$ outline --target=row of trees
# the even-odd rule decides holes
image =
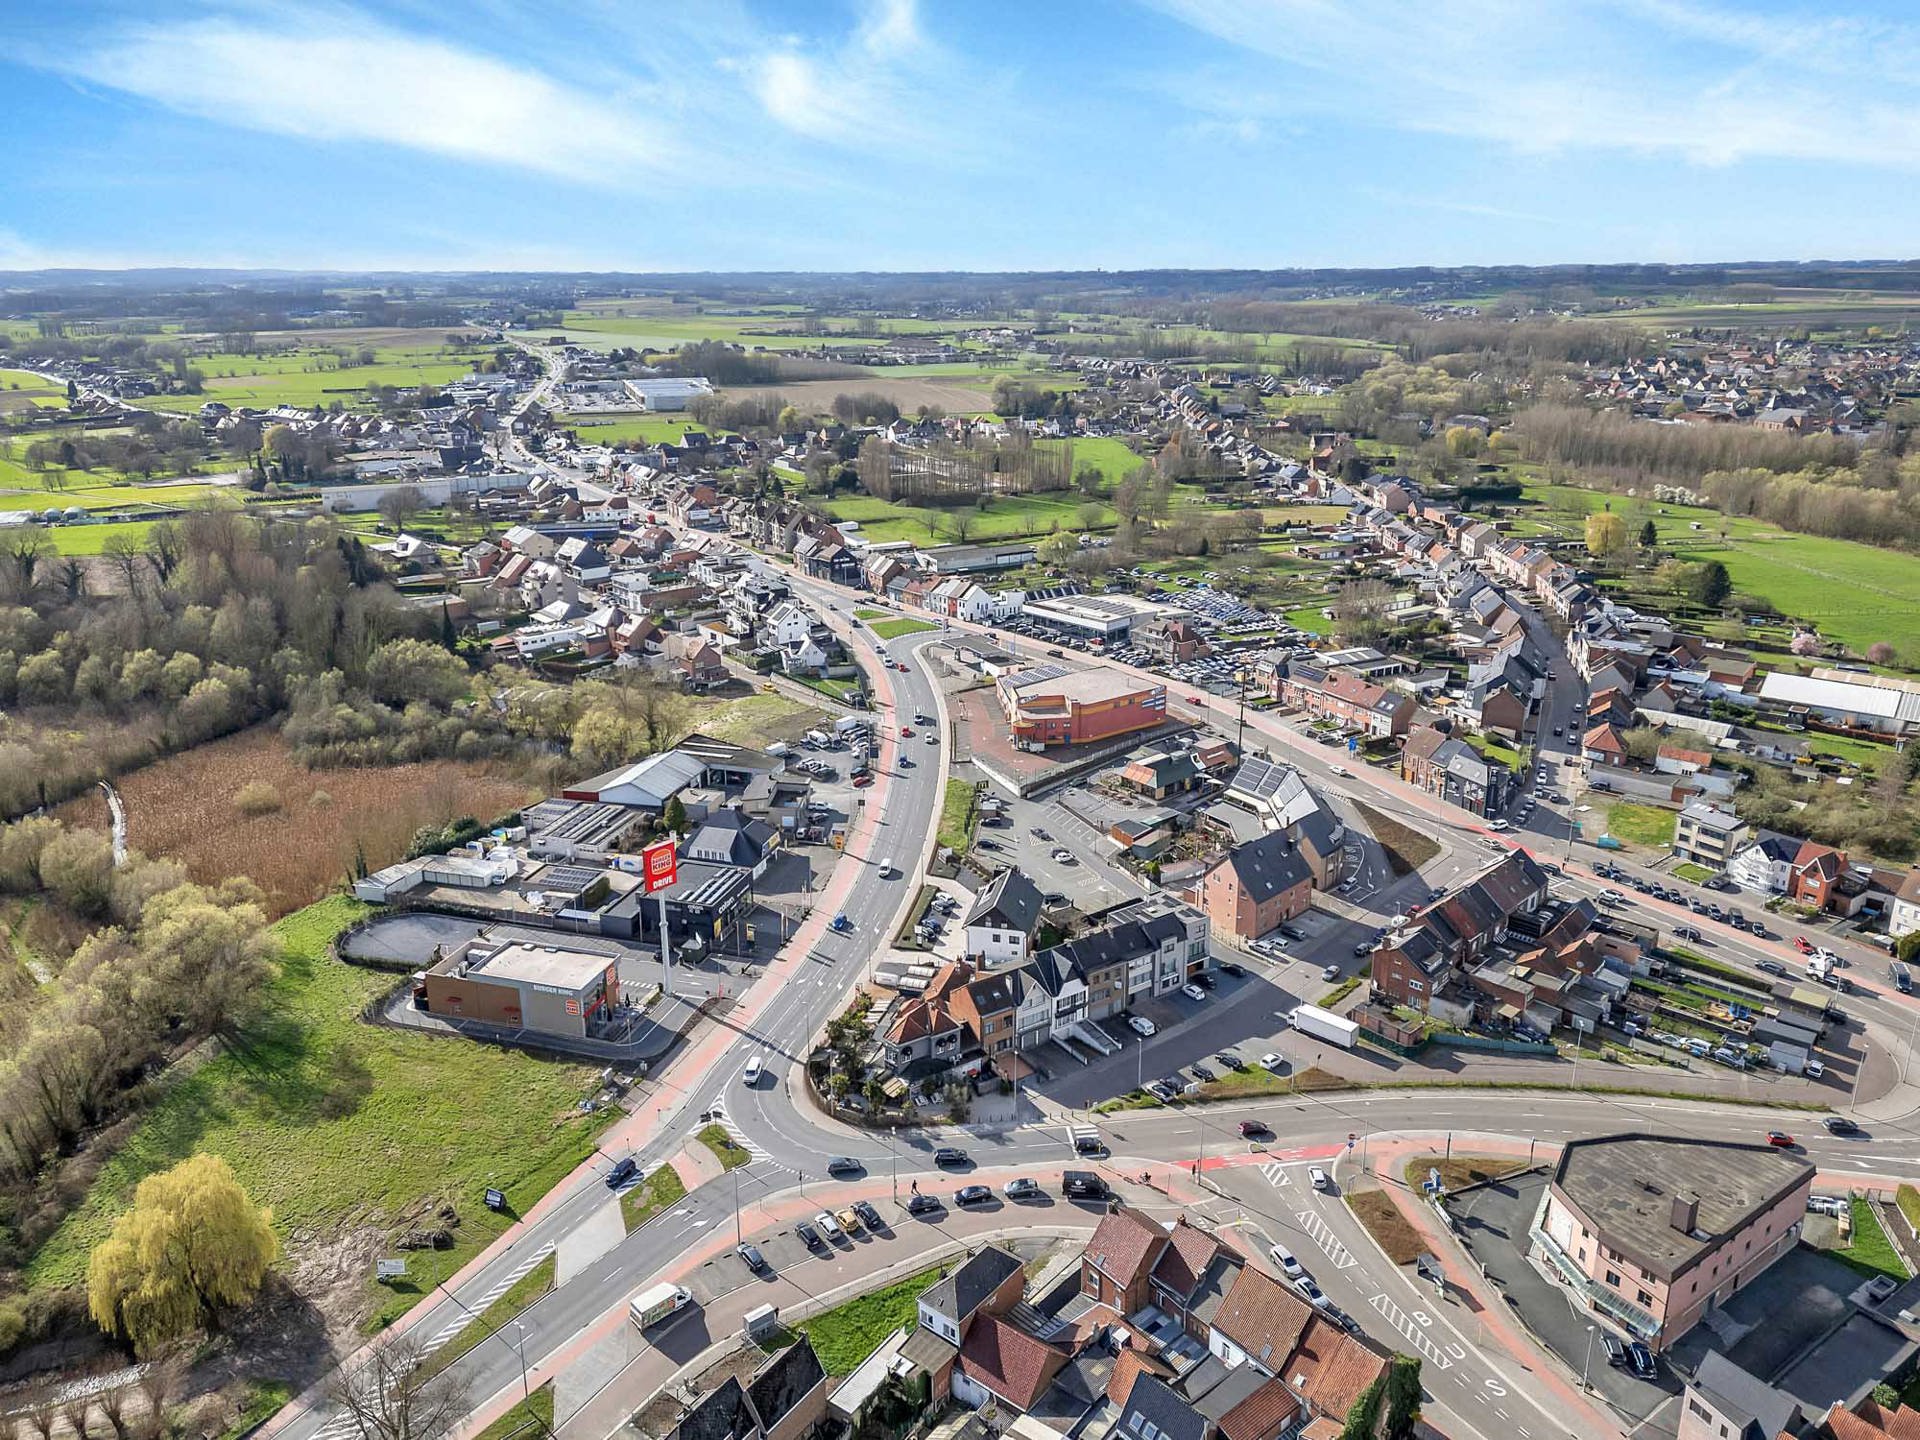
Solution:
[[[1850,467],[1859,456],[1854,442],[1836,436],[1802,436],[1741,425],[1662,425],[1570,404],[1542,403],[1516,413],[1508,428],[1526,460],[1568,464],[1642,483],[1658,480],[1696,482],[1715,471],[1750,470],[1781,474],[1821,467]]]
[[[43,1003],[8,1023],[8,1058],[0,1069],[0,1179],[24,1183],[114,1111],[127,1087],[170,1049],[208,1035],[228,1033],[250,1010],[274,952],[258,890],[243,877],[210,888],[191,882],[180,865],[131,854],[116,868],[109,837],[41,816],[0,827],[0,890],[14,895],[37,895],[100,927],[75,948]]]
[[[1021,432],[1001,440],[938,441],[926,446],[900,446],[871,435],[859,448],[858,469],[860,484],[870,494],[887,501],[966,502],[984,493],[1021,494],[1067,490],[1073,482],[1072,442],[1043,448]]]

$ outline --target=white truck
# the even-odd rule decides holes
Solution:
[[[1356,1044],[1359,1028],[1357,1023],[1318,1006],[1303,1004],[1294,1008],[1290,1018],[1294,1028],[1304,1034],[1350,1049]]]
[[[631,1323],[637,1328],[643,1330],[693,1303],[690,1291],[680,1285],[664,1282],[648,1289],[632,1299],[629,1311]]]
[[[835,734],[843,739],[859,732],[864,732],[868,727],[868,721],[854,716],[842,716],[836,720],[834,726]]]
[[[1821,982],[1827,981],[1834,969],[1833,960],[1828,952],[1822,951],[1808,958],[1805,966],[1808,977]]]

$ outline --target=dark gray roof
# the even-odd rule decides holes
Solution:
[[[729,1376],[720,1386],[704,1397],[683,1416],[673,1433],[675,1440],[748,1440],[758,1427],[745,1390],[737,1377]]]
[[[1017,868],[999,872],[978,894],[965,922],[969,927],[982,925],[1014,930],[1030,936],[1037,928],[1043,903],[1042,893],[1035,884]]]
[[[989,1246],[968,1259],[960,1268],[931,1287],[922,1298],[930,1309],[959,1325],[964,1323],[1011,1275],[1022,1269],[1022,1262],[1016,1257],[993,1246]]]
[[[1795,1187],[1809,1184],[1814,1168],[1803,1159],[1771,1146],[1632,1133],[1569,1141],[1554,1173],[1554,1186],[1591,1224],[1600,1240],[1663,1280],[1670,1280],[1693,1266]],[[1674,1200],[1684,1196],[1699,1201],[1692,1232],[1682,1232],[1671,1223]]]
[[[1797,1417],[1798,1405],[1793,1397],[1756,1378],[1716,1351],[1709,1351],[1700,1362],[1693,1384],[1704,1394],[1714,1409],[1739,1425],[1741,1440],[1772,1440],[1788,1431],[1790,1423]]]
[[[1237,846],[1229,853],[1225,863],[1231,866],[1248,898],[1257,904],[1276,896],[1304,881],[1311,881],[1311,872],[1297,846],[1282,833],[1274,832]]]
[[[1229,1369],[1218,1359],[1210,1355],[1206,1361],[1180,1377],[1178,1383],[1191,1405],[1200,1414],[1215,1423],[1268,1381],[1270,1377],[1255,1365],[1245,1364]]]
[[[771,1431],[826,1380],[826,1374],[805,1334],[760,1370],[748,1387],[748,1397],[764,1431]]]
[[[1153,1425],[1158,1435],[1171,1440],[1205,1440],[1208,1424],[1207,1419],[1166,1384],[1155,1376],[1142,1372],[1136,1377],[1118,1423],[1110,1433],[1122,1440],[1145,1440],[1147,1423]]]

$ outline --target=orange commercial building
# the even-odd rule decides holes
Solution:
[[[1055,746],[1092,743],[1156,727],[1167,719],[1167,694],[1165,685],[1137,679],[1113,669],[1072,671],[1060,666],[1042,665],[1001,677],[998,692],[1016,747],[1031,750]]]

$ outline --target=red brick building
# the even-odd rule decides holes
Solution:
[[[1300,847],[1277,830],[1235,847],[1200,881],[1198,907],[1206,914],[1214,930],[1245,940],[1256,939],[1309,908],[1315,875]]]
[[[1160,726],[1167,718],[1167,688],[1159,683],[1135,679],[1115,669],[1069,671],[1057,666],[1039,666],[1001,677],[997,689],[1016,747],[1030,749],[1096,742]]]

